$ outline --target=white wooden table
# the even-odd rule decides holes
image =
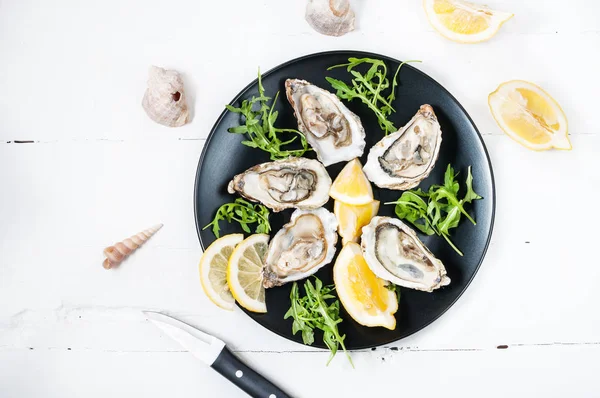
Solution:
[[[409,397],[600,396],[597,373],[600,350],[600,261],[597,256],[599,215],[597,203],[600,174],[599,92],[600,4],[593,0],[489,0],[490,5],[516,14],[493,40],[479,45],[457,45],[437,35],[427,22],[420,0],[355,0],[359,30],[338,39],[314,33],[303,19],[304,1],[259,0],[249,1],[83,1],[0,0],[0,397],[243,397],[242,392],[170,341],[142,317],[140,309],[166,310],[222,338],[251,366],[297,397],[335,396],[356,397],[386,394]],[[192,193],[197,161],[210,128],[229,100],[255,76],[257,65],[266,70],[300,55],[332,49],[357,49],[383,53],[401,59],[422,59],[419,68],[443,84],[467,109],[482,133],[493,163],[497,187],[497,217],[491,246],[477,277],[458,303],[430,327],[392,346],[352,353],[357,368],[353,371],[342,354],[325,368],[328,353],[286,341],[257,325],[240,311],[224,312],[210,303],[199,286],[197,264],[201,254],[194,223]],[[573,151],[535,153],[523,148],[499,131],[488,110],[487,95],[503,80],[524,79],[539,83],[560,102],[569,119]],[[194,115],[191,125],[171,130],[151,122],[140,105],[151,63],[183,71]],[[116,271],[102,269],[102,248],[160,221],[166,226]]]

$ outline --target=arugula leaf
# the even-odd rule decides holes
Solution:
[[[406,61],[401,63],[398,67],[393,77],[391,85],[387,75],[387,67],[384,61],[378,59],[368,58],[356,58],[352,57],[348,59],[348,63],[330,66],[327,70],[331,70],[335,68],[344,67],[352,75],[351,86],[343,81],[327,77],[326,79],[336,91],[336,95],[340,98],[350,101],[357,97],[374,112],[378,120],[380,127],[386,135],[397,130],[391,121],[386,118],[396,111],[391,104],[395,98],[395,91],[398,84],[397,77],[401,67],[408,62],[422,62],[417,60]],[[354,69],[364,63],[371,65],[364,74]],[[391,92],[386,96],[384,96],[384,91],[391,87]]]
[[[295,281],[290,294],[291,306],[284,316],[284,320],[290,317],[293,317],[292,331],[294,335],[301,330],[303,342],[306,345],[312,345],[314,341],[314,335],[313,328],[307,324],[306,319],[308,321],[311,317],[310,312],[304,307],[303,302],[299,297],[298,289],[298,285]]]
[[[352,360],[344,345],[345,335],[340,334],[338,324],[343,321],[339,315],[340,307],[340,303],[331,292],[335,289],[333,285],[324,286],[321,280],[315,277],[315,285],[308,279],[304,284],[305,296],[300,297],[298,283],[294,281],[290,295],[291,306],[284,316],[284,319],[293,318],[292,329],[293,335],[301,331],[304,344],[311,345],[314,341],[314,329],[320,329],[323,333],[323,341],[331,352],[327,365],[329,364],[338,351],[340,345],[354,368]],[[336,299],[330,303],[326,301]]]
[[[449,229],[457,227],[460,220],[460,215],[461,215],[459,207],[452,207],[447,214],[441,221],[437,226],[438,231],[442,234],[449,234]]]
[[[387,282],[389,283],[384,287],[387,288],[387,289],[396,293],[398,303],[400,303],[401,295],[401,293],[400,286],[397,285],[391,282]]]
[[[458,226],[463,215],[476,225],[475,221],[464,209],[464,203],[470,203],[474,200],[483,199],[473,189],[473,180],[470,165],[467,170],[466,187],[466,193],[464,198],[459,201],[458,196],[460,186],[456,178],[457,174],[449,163],[444,176],[444,185],[432,185],[426,193],[420,189],[405,191],[397,201],[385,203],[386,204],[396,204],[395,212],[398,217],[411,223],[422,232],[428,235],[436,234],[443,237],[460,256],[464,254],[450,241],[450,230]]]
[[[428,235],[434,234],[435,232],[425,216],[424,218],[422,214],[427,213],[428,206],[422,198],[415,192],[409,191],[405,191],[398,201],[386,203],[387,204],[396,204],[396,213],[399,218],[408,220],[410,222],[422,232]]]
[[[473,181],[473,177],[471,173],[471,166],[468,167],[466,183],[467,191],[465,196],[462,200],[467,203],[471,203],[472,201],[473,200],[482,199],[482,197],[476,193],[473,189],[472,185]]]
[[[438,202],[434,201],[430,201],[427,208],[427,216],[431,219],[430,224],[433,225],[437,225],[440,221],[442,217],[443,206]],[[427,235],[431,235],[433,234],[429,234]]]
[[[455,177],[454,170],[450,164],[449,164],[445,173],[444,180],[444,187],[451,193],[455,196],[458,192],[460,187],[459,188],[459,184],[456,180],[455,182]]]
[[[257,224],[255,233],[269,233],[271,229],[269,218],[270,212],[263,204],[253,204],[241,198],[237,198],[233,203],[227,203],[219,207],[212,222],[203,227],[204,230],[212,226],[212,231],[216,238],[220,238],[220,230],[219,221],[226,221],[230,223],[234,221],[238,222],[244,232],[248,233],[252,232],[248,224]]]
[[[306,138],[300,131],[293,129],[285,129],[274,127],[278,116],[278,112],[273,110],[273,106],[277,101],[280,92],[277,92],[272,103],[269,106],[270,97],[265,96],[261,75],[259,69],[258,76],[258,86],[259,96],[254,96],[249,100],[243,100],[238,108],[231,105],[226,105],[226,110],[243,115],[244,124],[240,126],[235,126],[228,129],[228,132],[236,134],[244,134],[248,139],[241,142],[244,145],[253,148],[257,148],[269,153],[271,160],[285,159],[291,156],[299,157],[311,150],[308,145]],[[302,149],[284,149],[284,147],[295,141],[299,136]],[[282,134],[289,134],[296,135],[284,142],[280,138]],[[259,109],[255,109],[257,103]]]

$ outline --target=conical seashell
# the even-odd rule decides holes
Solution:
[[[341,36],[353,30],[354,26],[355,15],[350,6],[349,0],[308,0],[305,17],[307,21],[313,29],[322,34],[332,36]]]
[[[145,242],[161,228],[162,228],[163,224],[158,224],[126,239],[104,249],[104,254],[106,258],[103,263],[103,267],[106,269],[110,269],[118,265],[129,255]]]
[[[171,127],[178,127],[183,125],[189,121],[189,114],[183,82],[178,72],[174,70],[167,70],[155,66],[151,66],[149,72],[149,77],[147,83],[148,87],[143,98],[142,105],[149,117],[156,122],[163,125]]]

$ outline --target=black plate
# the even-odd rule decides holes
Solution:
[[[342,309],[341,332],[346,334],[346,346],[350,349],[368,348],[396,341],[420,330],[441,316],[463,293],[475,275],[483,259],[491,237],[495,210],[495,190],[491,163],[482,139],[471,118],[454,97],[433,79],[409,65],[404,65],[399,74],[399,85],[394,106],[397,111],[390,118],[396,127],[402,126],[414,115],[421,105],[427,103],[433,106],[443,131],[443,138],[439,158],[430,176],[419,185],[426,189],[432,184],[442,183],[447,164],[451,163],[460,174],[458,181],[463,184],[468,165],[472,165],[475,190],[485,198],[476,202],[467,210],[476,217],[477,227],[465,220],[452,232],[452,240],[465,254],[461,257],[440,237],[419,235],[424,243],[445,265],[452,281],[450,285],[429,293],[403,288],[399,309],[396,314],[397,328],[392,331],[379,327],[371,328],[360,326]],[[202,227],[211,222],[218,207],[234,200],[236,196],[228,195],[226,187],[232,177],[259,163],[269,161],[268,153],[241,145],[242,136],[228,133],[227,129],[240,124],[240,115],[225,111],[216,122],[208,138],[199,161],[195,185],[194,204],[197,230],[203,250],[215,240],[210,228],[203,231]],[[305,79],[318,86],[333,91],[325,79],[326,75],[349,82],[347,71],[343,68],[326,71],[328,66],[345,63],[349,57],[371,57],[385,60],[390,74],[396,70],[399,61],[382,55],[355,51],[333,51],[305,56],[285,63],[263,74],[263,84],[268,95],[273,97],[280,90],[280,97],[275,109],[279,111],[278,127],[298,127],[292,109],[285,97],[284,81],[288,78]],[[288,339],[302,343],[300,334],[292,335],[290,319],[284,321],[283,317],[288,308],[291,284],[266,290],[267,314],[246,313],[266,328]],[[365,128],[367,145],[361,161],[365,163],[369,148],[384,137],[373,114],[364,104],[356,100],[346,105],[360,117]],[[394,206],[383,205],[383,202],[396,200],[401,192],[374,188],[375,198],[381,201],[379,215],[394,216]],[[292,209],[279,213],[271,213],[271,223],[275,234],[289,219]],[[238,94],[231,103],[237,105],[242,100],[258,94],[256,79]],[[315,274],[326,283],[332,283],[332,265],[328,265]],[[239,225],[222,222],[222,234],[242,232]],[[327,168],[331,177],[335,178],[345,163],[338,163]],[[318,334],[314,346],[325,348]],[[333,203],[331,199],[326,207],[332,211]]]

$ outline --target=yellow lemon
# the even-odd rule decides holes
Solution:
[[[265,301],[265,290],[263,286],[263,273],[264,261],[268,247],[269,235],[263,234],[255,234],[247,238],[237,245],[229,259],[227,270],[227,282],[230,290],[233,296],[238,303],[249,311],[263,313],[267,312]]]
[[[423,4],[430,24],[443,36],[453,41],[465,43],[475,43],[488,40],[496,34],[502,24],[511,18],[514,14],[489,9],[488,7],[460,0],[424,0]]]
[[[498,124],[506,134],[521,144],[532,150],[546,150],[552,148],[567,150],[573,149],[568,137],[568,128],[567,119],[559,104],[547,93],[543,89],[532,83],[520,80],[513,80],[502,84],[493,92],[488,97],[489,106],[492,114]]]
[[[342,238],[342,244],[344,245],[348,242],[357,242],[362,233],[362,227],[368,224],[378,211],[380,203],[379,201],[373,201],[364,205],[349,205],[336,200],[334,204],[334,213],[338,221],[338,230],[339,234]]]
[[[334,181],[330,189],[330,196],[335,199],[344,203],[352,205],[364,205],[373,201],[373,191],[370,183],[363,171],[361,163],[358,159],[354,159],[345,166]]]
[[[333,268],[335,286],[339,299],[350,316],[358,323],[365,326],[381,326],[391,330],[395,330],[396,322],[394,315],[398,308],[398,301],[395,293],[386,288],[387,282],[377,277],[369,268],[364,258],[359,244],[350,241],[342,249],[338,256]]]
[[[205,293],[214,304],[224,309],[233,310],[235,301],[229,289],[226,276],[228,261],[236,245],[243,241],[243,234],[231,234],[222,237],[213,242],[204,252],[199,263],[200,281]]]

